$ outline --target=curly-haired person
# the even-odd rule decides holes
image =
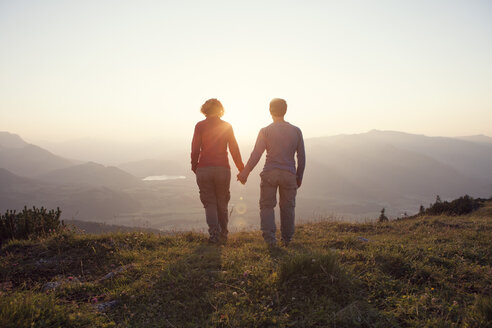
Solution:
[[[206,101],[201,107],[201,111],[207,118],[201,121],[196,124],[192,141],[191,162],[191,169],[196,175],[196,179],[200,193],[200,199],[205,209],[205,214],[210,236],[209,241],[214,243],[227,241],[228,229],[228,205],[230,198],[230,188],[231,172],[228,160],[228,147],[239,173],[243,170],[244,166],[236,139],[231,125],[221,119],[224,113],[224,108],[220,101],[214,98]]]

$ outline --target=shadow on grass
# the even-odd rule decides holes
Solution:
[[[72,234],[59,234],[43,240],[16,240],[5,246],[1,251],[0,256],[4,259],[0,263],[0,279],[4,281],[10,281],[16,286],[23,285],[30,288],[39,284],[43,284],[61,277],[73,276],[78,277],[83,281],[92,281],[108,273],[112,268],[126,263],[111,243],[109,238],[104,236],[92,237],[77,236]]]
[[[339,263],[334,252],[330,251],[313,252],[301,246],[297,245],[294,253],[283,257],[279,264],[279,271],[278,292],[281,296],[280,301],[286,309],[292,323],[299,327],[329,327],[333,326],[340,327],[394,327],[395,323],[369,304],[361,282],[350,274]]]
[[[214,302],[214,293],[221,270],[221,246],[203,244],[195,247],[188,253],[179,257],[176,261],[169,264],[156,281],[151,283],[147,290],[142,290],[140,295],[133,301],[129,303],[129,312],[134,313],[126,319],[126,325],[138,327],[142,326],[149,327],[201,327],[204,322],[208,322],[211,315],[216,309]]]

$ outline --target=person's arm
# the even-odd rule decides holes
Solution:
[[[266,141],[263,133],[263,129],[259,132],[255,146],[245,167],[244,169],[238,176],[241,182],[245,183],[250,172],[252,171],[259,161],[263,153],[266,149]]]
[[[196,171],[198,164],[199,157],[201,149],[201,144],[202,142],[201,137],[201,133],[198,124],[195,126],[194,135],[192,140],[191,161],[191,167],[192,171],[196,173]]]
[[[235,137],[232,127],[231,126],[229,133],[228,143],[229,145],[229,149],[234,162],[240,173],[242,170],[243,172],[244,166],[236,138]]]
[[[305,168],[306,159],[305,154],[304,140],[303,139],[302,131],[299,128],[299,139],[296,152],[297,152],[297,174],[296,172],[297,183],[298,187],[300,187],[302,183],[303,176]]]

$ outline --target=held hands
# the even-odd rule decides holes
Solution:
[[[302,180],[298,178],[295,180],[297,180],[297,184],[298,188],[300,188],[302,184]]]
[[[237,176],[237,181],[240,181],[244,186],[247,181],[248,176],[244,170],[242,170]]]

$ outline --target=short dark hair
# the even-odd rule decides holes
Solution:
[[[282,117],[286,114],[287,108],[287,104],[285,100],[280,98],[274,98],[270,103],[270,112],[273,116]]]
[[[201,107],[201,112],[207,117],[211,116],[215,116],[222,117],[224,114],[224,108],[220,101],[215,98],[211,98],[206,101]]]

